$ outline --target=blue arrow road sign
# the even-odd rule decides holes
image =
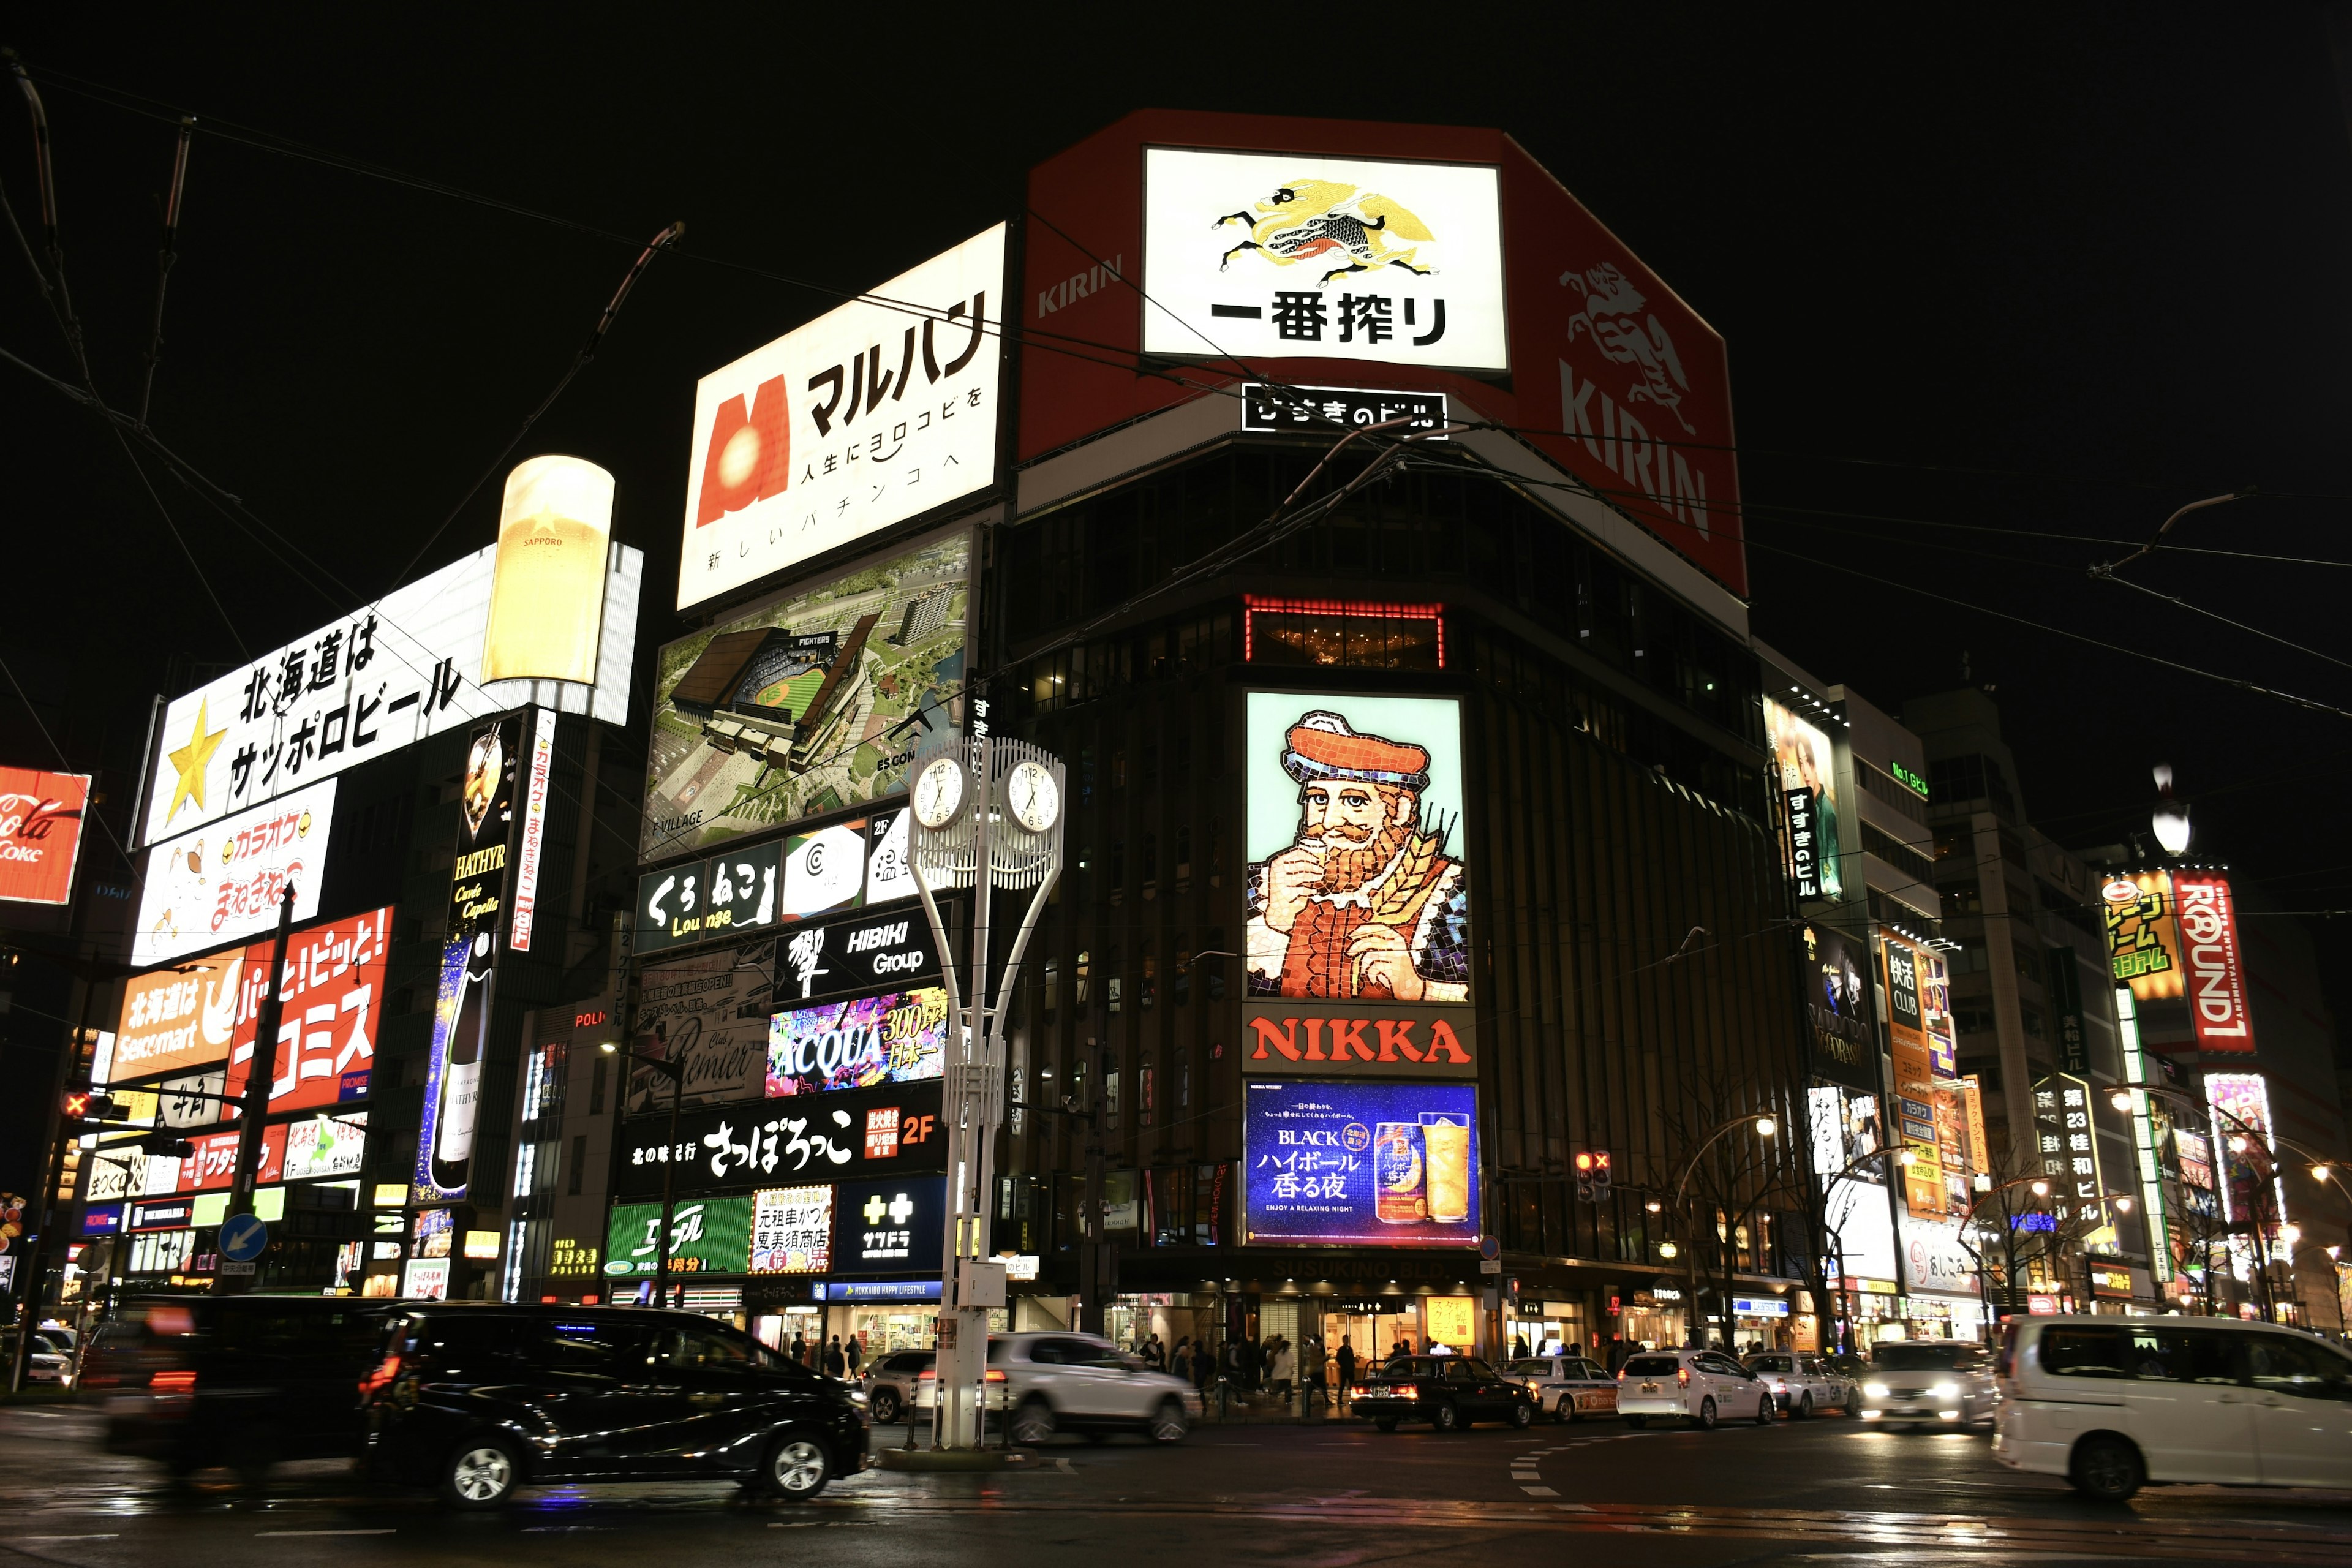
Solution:
[[[246,1262],[255,1259],[266,1249],[268,1242],[268,1232],[266,1223],[252,1214],[231,1216],[223,1222],[218,1234],[218,1247],[220,1255],[230,1261]]]

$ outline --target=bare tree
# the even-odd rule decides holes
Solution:
[[[1801,1212],[1812,1207],[1794,1150],[1805,1148],[1804,1132],[1762,1084],[1739,1079],[1701,1087],[1659,1115],[1668,1160],[1655,1179],[1669,1196],[1680,1196],[1675,1215],[1675,1239],[1689,1286],[1686,1313],[1693,1329],[1711,1316],[1727,1348],[1736,1342],[1735,1297],[1742,1229],[1760,1272],[1766,1233],[1762,1216],[1773,1208]],[[1774,1118],[1775,1134],[1763,1137],[1751,1125],[1758,1117]]]

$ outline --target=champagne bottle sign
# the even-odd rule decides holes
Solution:
[[[443,1068],[433,1173],[436,1184],[448,1191],[466,1186],[477,1124],[481,1071],[490,1016],[489,999],[493,939],[488,931],[476,935],[460,984],[460,994]]]

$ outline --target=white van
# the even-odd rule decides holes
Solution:
[[[2000,1394],[1993,1456],[2011,1468],[2064,1476],[2084,1494],[2110,1501],[2128,1498],[2145,1483],[2186,1482],[2352,1488],[2352,1356],[2315,1336],[2294,1329],[2215,1318],[2049,1316],[2007,1321],[1995,1369]]]

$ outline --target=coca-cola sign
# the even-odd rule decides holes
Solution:
[[[0,765],[0,900],[61,905],[69,902],[72,879],[90,785],[90,777]]]
[[[2234,919],[2234,901],[2227,878],[2214,872],[2177,870],[2170,874],[2189,998],[2200,1048],[2210,1051],[2252,1053],[2255,1047]]]

